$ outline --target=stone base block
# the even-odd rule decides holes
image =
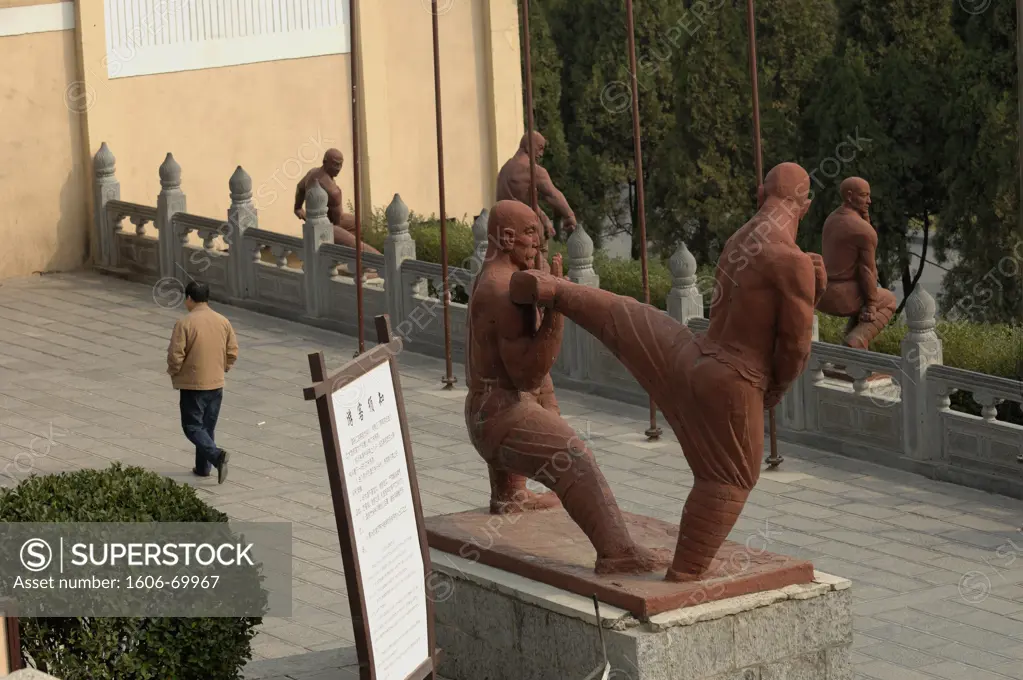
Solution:
[[[600,606],[601,625],[612,670],[609,680],[852,680],[849,653],[853,634],[850,581],[816,572],[811,583],[730,598],[658,614],[643,623],[625,610],[605,605]],[[452,680],[600,680],[603,664],[597,620],[592,599],[432,549],[431,590],[435,598],[437,645],[445,651],[439,674]]]
[[[676,548],[679,530],[678,524],[629,513],[622,513],[630,535],[636,543],[664,554],[664,561],[655,571],[641,574],[617,574],[599,575],[594,572],[595,550],[585,535],[562,508],[503,516],[491,515],[486,507],[466,512],[428,517],[425,521],[430,547],[586,597],[596,595],[601,601],[625,610],[645,622],[652,616],[680,608],[812,581],[814,571],[811,562],[727,542],[722,547],[701,581],[682,583],[666,582],[664,577]]]

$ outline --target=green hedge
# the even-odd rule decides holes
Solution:
[[[245,663],[251,658],[250,643],[262,618],[216,618],[23,618],[19,621],[23,656],[32,661],[38,669],[65,680],[237,680]],[[34,476],[9,489],[0,489],[0,522],[228,522],[228,516],[203,502],[192,488],[138,467],[123,467],[118,463],[103,471],[84,470],[56,475]]]

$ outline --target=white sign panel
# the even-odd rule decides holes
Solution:
[[[431,656],[425,582],[425,569],[401,425],[389,362],[384,362],[332,395],[341,461],[351,511],[354,548],[358,561],[373,657],[377,680],[404,680]]]
[[[109,79],[125,77],[211,68],[270,61],[346,53],[350,52],[350,9],[348,0],[104,0],[106,25],[106,68]]]

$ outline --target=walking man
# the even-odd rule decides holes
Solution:
[[[185,305],[190,312],[175,324],[168,350],[168,371],[174,388],[180,391],[180,410],[182,427],[186,436],[195,446],[195,466],[192,473],[201,477],[209,476],[212,468],[217,468],[219,484],[223,484],[227,477],[230,454],[215,444],[214,433],[221,405],[226,375],[238,357],[238,345],[233,327],[226,318],[209,307],[209,286],[193,281],[185,287]]]

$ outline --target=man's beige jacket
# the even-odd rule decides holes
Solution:
[[[175,324],[168,350],[168,373],[172,378],[173,388],[181,390],[211,390],[224,387],[226,375],[238,357],[238,345],[233,327],[225,317],[211,309],[206,303],[199,303],[184,317]]]

